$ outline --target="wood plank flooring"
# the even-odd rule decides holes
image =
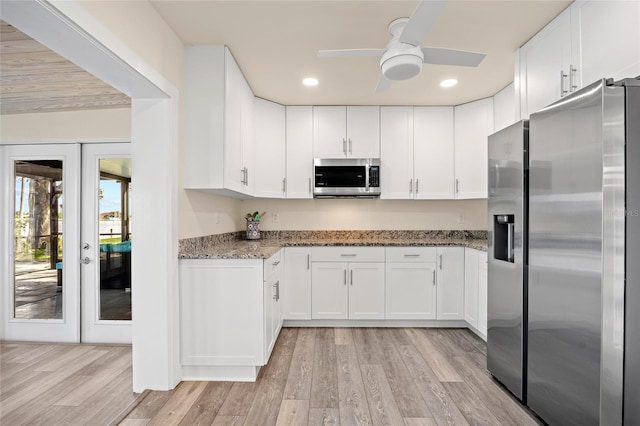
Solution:
[[[132,392],[131,357],[131,345],[50,344],[0,342],[0,424],[4,426],[23,425],[108,425],[117,420],[121,413],[129,411],[140,396]]]
[[[283,328],[268,365],[263,367],[256,383],[207,382],[183,382],[171,392],[150,392],[120,424],[130,426],[153,424],[162,425],[351,425],[504,425],[537,425],[542,424],[490,376],[486,369],[486,348],[484,342],[465,329],[362,328]]]

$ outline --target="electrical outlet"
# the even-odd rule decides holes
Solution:
[[[273,213],[272,216],[272,222],[274,223],[278,223],[279,221],[279,214],[277,213]]]
[[[463,213],[459,213],[458,218],[458,223],[463,224],[465,220],[464,215]]]

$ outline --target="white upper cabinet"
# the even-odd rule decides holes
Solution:
[[[185,127],[184,176],[184,187],[188,189],[208,190],[231,196],[239,196],[252,193],[253,142],[254,132],[253,116],[254,100],[253,93],[228,49],[223,46],[191,46],[186,48],[185,61]]]
[[[628,77],[634,77],[640,74],[640,1],[613,1],[581,0],[575,2],[519,49],[519,69],[521,118],[524,118],[570,93],[601,78],[611,78],[615,80]]]
[[[315,158],[378,158],[380,154],[380,142],[379,107],[375,106],[352,107],[338,106],[318,106],[313,108],[313,154]]]
[[[457,199],[470,199],[487,198],[488,170],[488,136],[493,133],[493,98],[487,98],[455,107],[455,195]]]
[[[299,199],[312,198],[313,146],[313,114],[311,106],[286,106],[286,198]]]
[[[602,78],[612,78],[616,80],[640,75],[640,1],[598,1],[576,1],[570,6],[571,16],[572,44],[572,63],[576,65],[577,70],[574,78],[578,86],[584,86]]]
[[[381,149],[381,199],[412,199],[414,190],[413,164],[414,126],[413,121],[414,107],[381,107],[380,111]]]
[[[382,193],[381,198],[388,199],[452,199],[454,195],[454,120],[453,107],[381,107],[381,154],[382,170],[381,174]]]
[[[494,96],[494,133],[514,123],[520,119],[516,116],[515,101],[515,95],[514,84],[512,83],[503,89]]]
[[[414,199],[454,199],[454,107],[415,107],[413,119],[414,127],[413,155]]]
[[[258,98],[255,99],[255,137],[253,153],[255,158],[254,167],[255,171],[253,182],[253,193],[254,197],[275,198],[285,198],[286,159],[285,140],[285,107],[279,104]]]
[[[570,13],[569,8],[563,12],[520,49],[520,72],[521,114],[524,119],[532,113],[537,111],[567,94],[570,89],[570,79],[575,79],[575,72],[570,73],[571,59],[571,45]]]

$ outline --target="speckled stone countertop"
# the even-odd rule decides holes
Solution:
[[[244,232],[232,233],[193,238],[180,240],[179,259],[265,259],[270,257],[283,247],[318,246],[459,246],[486,251],[487,243],[487,231],[482,231],[261,231],[262,240],[252,241],[244,240]]]

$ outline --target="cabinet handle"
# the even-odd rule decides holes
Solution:
[[[350,137],[348,140],[348,147],[349,147],[348,149],[350,154],[352,154],[352,141]]]
[[[245,185],[249,185],[248,172],[248,168],[245,168],[245,181],[246,179]]]
[[[275,283],[274,282],[273,287],[275,291],[275,294],[273,296],[273,300],[276,300],[277,302],[277,296],[278,298],[277,291],[277,283]]]
[[[413,192],[413,179],[410,179],[410,194],[414,193]]]
[[[350,273],[350,285],[353,286],[353,270],[351,270]]]
[[[241,184],[245,185],[245,180],[244,175],[245,169],[243,169],[245,168],[241,169]]]
[[[344,275],[343,280],[344,278],[344,285],[347,285],[347,272],[345,268],[343,271]]]
[[[344,257],[355,257],[358,255],[354,254],[342,254],[339,256]]]
[[[578,86],[574,84],[575,73],[577,72],[577,68],[574,68],[572,64],[571,64],[569,68],[569,91],[571,92],[576,91],[574,90],[578,88]]]
[[[307,268],[309,271],[310,267],[310,254],[307,254]]]
[[[345,138],[343,138],[343,151],[346,157],[347,153],[347,142]]]
[[[566,76],[567,78],[567,74],[565,74],[563,70],[560,70],[560,96],[563,97],[569,92],[564,89],[564,83]]]
[[[280,263],[280,261],[276,261],[271,264],[275,267],[276,266]]]
[[[416,179],[416,194],[420,193],[419,192],[419,179]]]
[[[455,185],[455,189],[456,195],[459,191],[459,179],[456,179]]]
[[[283,178],[282,183],[282,191],[285,195],[286,193],[286,178]]]
[[[420,257],[420,254],[404,254],[404,257]]]
[[[441,253],[439,256],[439,269],[442,270],[443,260],[443,256]]]
[[[433,270],[433,276],[432,280],[434,287],[436,284],[436,272],[437,271]]]

